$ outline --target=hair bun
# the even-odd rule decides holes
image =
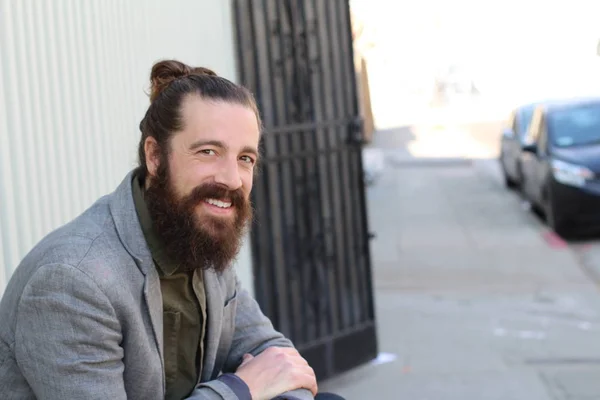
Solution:
[[[215,72],[207,68],[201,67],[191,67],[177,60],[165,60],[157,63],[152,67],[151,76],[150,74],[151,88],[150,99],[152,103],[158,96],[170,83],[179,78],[191,75],[203,75],[218,76]]]
[[[213,71],[207,68],[203,67],[196,67],[191,70],[191,75],[204,75],[217,76],[217,74]]]

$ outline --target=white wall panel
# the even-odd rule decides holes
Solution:
[[[48,232],[75,217],[100,196],[112,191],[136,162],[137,143],[140,135],[138,125],[148,105],[148,77],[152,64],[162,58],[176,58],[189,64],[206,66],[231,79],[235,79],[235,59],[230,2],[223,0],[0,0],[0,295],[12,272],[29,249]]]

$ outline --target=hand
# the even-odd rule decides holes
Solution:
[[[285,392],[301,388],[309,389],[315,397],[318,391],[316,379],[314,372],[305,359],[301,357],[297,350],[293,348],[286,348],[270,347],[256,357],[249,354],[244,355],[243,360],[235,374],[243,380],[249,388],[253,400],[269,400]]]

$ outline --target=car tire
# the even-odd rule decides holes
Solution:
[[[514,189],[518,187],[518,185],[516,181],[515,181],[511,178],[505,173],[504,174],[504,178],[505,186],[510,189]]]
[[[515,181],[516,186],[520,188],[521,188],[523,183],[524,177],[522,167],[520,159],[518,162],[517,160],[517,169],[516,167],[517,173],[517,178]]]
[[[505,186],[510,189],[513,189],[517,187],[517,182],[511,178],[508,174],[503,160],[504,160],[503,155],[500,155],[499,161],[501,166],[502,173]]]

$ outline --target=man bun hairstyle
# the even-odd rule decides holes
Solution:
[[[259,127],[261,127],[260,115],[254,97],[250,91],[244,87],[218,75],[210,69],[203,67],[191,67],[177,60],[162,60],[153,65],[150,75],[150,105],[139,126],[141,133],[141,137],[138,148],[139,167],[136,172],[139,178],[143,181],[148,173],[144,145],[147,138],[152,136],[157,142],[161,152],[161,164],[166,163],[166,158],[170,150],[170,139],[175,132],[181,131],[184,127],[184,122],[181,115],[182,102],[187,96],[196,95],[204,99],[223,101],[238,104],[250,108],[256,115]],[[167,167],[162,164],[160,168]]]
[[[159,94],[171,83],[175,80],[181,78],[188,76],[192,74],[199,75],[203,75],[218,76],[215,72],[207,68],[201,67],[192,68],[178,61],[172,60],[167,60],[158,63],[153,66],[150,77],[151,85],[151,91],[150,98],[151,102],[155,101]]]

